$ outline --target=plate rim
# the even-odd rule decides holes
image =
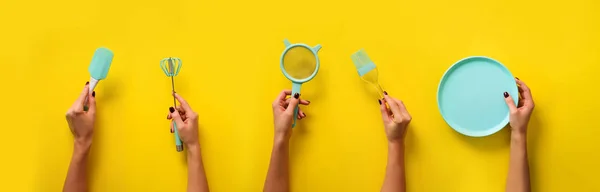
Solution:
[[[510,112],[508,113],[506,118],[502,122],[498,124],[494,127],[486,130],[477,132],[469,131],[466,129],[455,124],[453,124],[448,121],[448,117],[446,117],[442,111],[440,99],[440,90],[442,85],[450,74],[449,72],[453,70],[463,63],[468,60],[475,59],[483,59],[488,60],[494,62],[499,65],[514,79],[516,78],[514,76],[507,67],[497,60],[490,57],[484,56],[469,56],[464,58],[463,58],[451,65],[444,73],[438,85],[437,94],[437,101],[438,109],[443,118],[447,125],[451,127],[454,130],[464,135],[474,137],[482,137],[491,135],[498,132],[504,128],[509,122],[509,118]],[[515,81],[515,83],[513,90],[507,90],[510,92],[519,92]],[[516,105],[519,99],[518,97],[513,97]]]

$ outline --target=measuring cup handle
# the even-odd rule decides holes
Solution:
[[[284,43],[285,47],[288,47],[292,44],[286,39],[284,39]]]
[[[296,93],[300,93],[301,85],[302,84],[297,83],[293,83],[292,88],[292,98]],[[292,128],[294,128],[295,127],[298,113],[298,105],[296,105],[294,109],[293,120]]]

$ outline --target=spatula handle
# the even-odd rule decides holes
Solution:
[[[92,77],[91,76],[89,83],[89,94],[92,94],[95,88],[99,81],[100,80],[97,80]],[[87,104],[88,102],[87,96],[84,101],[84,111],[88,111],[89,107]]]

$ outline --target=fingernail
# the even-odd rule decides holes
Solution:
[[[89,80],[88,83],[87,81],[85,85],[88,85],[89,84]]]
[[[382,103],[381,100],[378,99],[379,105],[383,104]]]
[[[509,95],[507,92],[504,92],[504,96],[506,99]]]
[[[173,133],[174,132],[173,129],[170,129],[170,133]]]
[[[518,80],[521,80],[517,77],[514,77]]]
[[[169,115],[168,114],[166,118],[169,119]]]
[[[387,95],[388,95],[387,91],[384,91],[384,94]]]
[[[300,95],[299,93],[295,93],[294,96],[295,99],[298,99]]]
[[[306,102],[310,104],[310,101],[306,100],[308,101]]]
[[[169,110],[172,114],[175,110],[173,107],[170,107]]]
[[[92,96],[95,97],[95,91],[93,91]]]

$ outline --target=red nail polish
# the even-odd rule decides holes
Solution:
[[[85,85],[88,85],[89,84],[89,80],[88,83],[87,81]]]
[[[169,110],[172,114],[175,110],[173,107],[170,107]]]
[[[378,99],[379,105],[383,104],[382,103],[381,100]]]
[[[514,77],[518,80],[521,80],[517,77]]]
[[[504,92],[504,96],[506,99],[509,95],[507,92]]]
[[[295,93],[294,96],[295,99],[298,99],[300,95],[299,93]]]
[[[387,91],[384,91],[384,94],[387,95],[388,95]]]
[[[93,91],[92,96],[95,97],[95,91]]]

